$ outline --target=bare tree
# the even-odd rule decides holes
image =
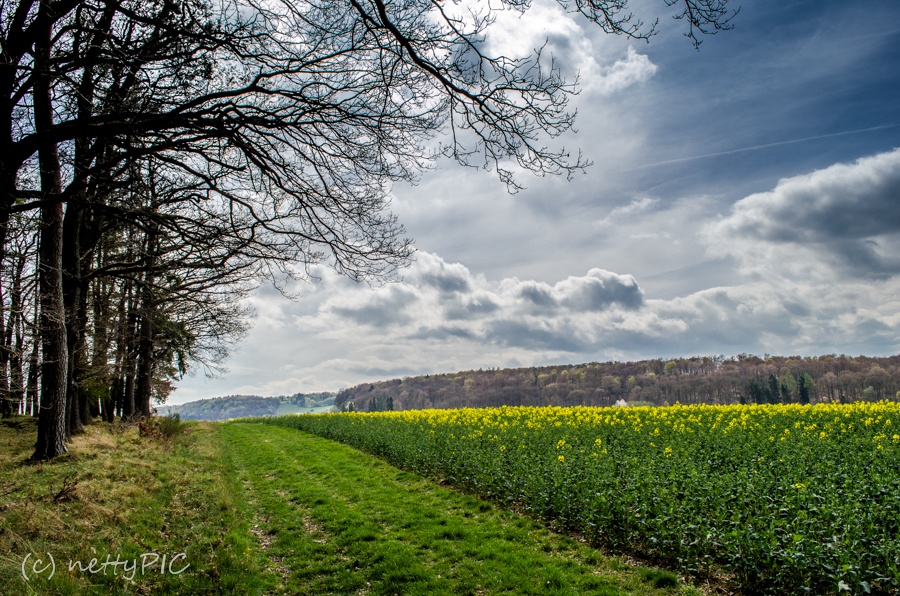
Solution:
[[[34,218],[19,213],[13,233],[8,236],[8,248],[5,261],[0,266],[0,277],[4,282],[0,287],[0,327],[3,331],[0,343],[0,416],[9,416],[20,409],[24,409],[26,377],[25,373],[26,351],[35,341],[32,323],[28,318],[35,298],[34,265],[36,261],[36,231]]]
[[[516,168],[540,174],[573,174],[589,162],[545,143],[570,129],[575,118],[566,105],[577,88],[538,52],[521,57],[487,55],[484,42],[496,9],[528,10],[529,1],[507,0],[468,13],[438,0],[350,0],[346,5],[324,0],[193,0],[1,0],[0,25],[0,247],[4,246],[12,212],[41,209],[41,311],[43,346],[41,421],[36,459],[63,452],[69,348],[79,353],[80,321],[84,321],[85,271],[91,249],[81,238],[87,213],[126,218],[135,211],[117,203],[115,191],[135,182],[134,171],[153,166],[182,191],[166,195],[192,215],[177,219],[182,227],[215,212],[218,253],[224,263],[253,257],[260,265],[256,273],[304,278],[313,264],[326,262],[356,279],[386,279],[408,262],[411,246],[387,205],[391,182],[416,179],[441,153],[464,163],[493,169],[512,191],[520,187],[513,173]],[[626,0],[558,0],[610,33],[646,38],[654,33],[626,12]],[[676,17],[689,22],[689,37],[729,27],[726,0],[682,0]],[[134,293],[141,298],[141,336],[152,343],[151,295]],[[143,291],[157,285],[154,263],[143,262]],[[450,143],[433,145],[436,133],[450,130]],[[75,248],[76,256],[62,262],[62,244]],[[163,222],[152,218],[138,223],[145,231]],[[146,389],[146,370],[139,374]]]

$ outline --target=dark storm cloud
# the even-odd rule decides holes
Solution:
[[[721,244],[736,238],[735,251],[753,251],[753,246],[739,241],[807,246],[830,256],[832,260],[864,276],[884,277],[900,272],[900,262],[891,249],[891,244],[900,240],[900,149],[860,159],[850,164],[837,164],[807,175],[793,177],[780,181],[773,191],[749,196],[736,203],[730,215],[711,227],[712,241]]]
[[[410,323],[412,317],[406,309],[417,302],[419,298],[413,289],[401,285],[392,285],[384,288],[376,294],[359,294],[353,297],[358,301],[345,302],[331,305],[329,310],[338,315],[359,324],[382,328]]]
[[[509,347],[517,347],[526,349],[577,352],[583,351],[586,347],[585,343],[576,338],[570,331],[546,325],[539,321],[501,319],[490,322],[487,326],[485,332],[485,339]]]

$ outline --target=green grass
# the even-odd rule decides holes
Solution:
[[[70,453],[47,463],[28,464],[35,435],[33,420],[0,421],[0,593],[19,594],[528,594],[656,595],[699,594],[670,573],[628,565],[574,540],[553,533],[533,521],[396,468],[346,446],[291,429],[266,425],[189,423],[140,430],[134,425],[93,424],[70,444]],[[190,565],[181,575],[161,574],[157,567],[128,579],[120,568],[94,573],[68,568],[68,562],[110,558],[140,562],[142,553],[183,554],[173,570]],[[47,559],[48,552],[57,563],[53,579],[26,566],[30,580],[22,578],[22,560]]]
[[[282,576],[277,590],[290,594],[588,594],[603,595],[696,593],[669,574],[668,581],[660,581],[660,571],[632,568],[574,540],[553,533],[530,520],[393,467],[349,447],[294,430],[266,425],[231,423],[223,427],[227,451],[256,513],[252,526],[271,562],[270,568]]]

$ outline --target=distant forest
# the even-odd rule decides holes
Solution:
[[[158,415],[176,415],[185,420],[200,420],[213,421],[252,416],[265,416],[292,413],[320,412],[331,409],[334,404],[335,394],[326,392],[306,394],[300,393],[288,396],[264,397],[249,395],[236,395],[200,400],[176,406],[163,406],[158,408]]]
[[[878,357],[831,355],[812,357],[757,356],[742,354],[734,357],[712,356],[630,362],[615,362],[505,369],[474,370],[454,373],[419,376],[360,385],[339,391],[334,404],[342,410],[368,411],[513,405],[608,406],[621,402],[644,405],[693,404],[850,402],[864,400],[898,399],[900,388],[900,356]]]

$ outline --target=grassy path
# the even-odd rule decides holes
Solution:
[[[270,569],[280,580],[274,591],[293,594],[590,594],[594,595],[659,594],[697,594],[695,590],[681,586],[673,575],[649,569],[635,569],[570,539],[553,534],[529,520],[445,488],[345,446],[290,429],[266,425],[232,423],[219,427],[224,439],[225,461],[243,487],[248,510],[254,512],[251,528],[268,559]]]

